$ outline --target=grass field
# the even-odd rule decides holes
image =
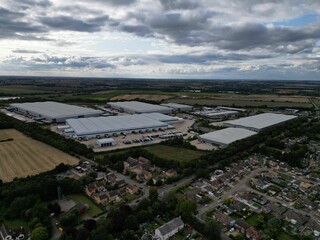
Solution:
[[[73,165],[78,163],[78,159],[75,158],[59,150],[41,142],[32,139],[26,136],[14,129],[7,129],[5,130],[0,130],[1,139],[7,139],[12,138],[14,141],[0,142],[0,179],[5,182],[11,181],[17,177],[25,177],[38,174],[46,171],[51,170],[61,163]]]
[[[21,95],[26,94],[43,93],[48,93],[52,91],[48,90],[47,90],[35,87],[19,86],[1,86],[0,89],[0,93],[3,94],[13,95],[17,94],[18,95],[23,94]]]
[[[81,202],[89,205],[89,210],[88,208],[87,214],[91,217],[95,216],[103,211],[102,210],[102,209],[93,203],[92,200],[85,196],[81,194],[72,194],[74,195],[69,195],[68,197],[76,202]]]
[[[153,154],[165,159],[178,161],[180,162],[191,161],[199,158],[206,153],[200,151],[187,149],[169,146],[163,145],[157,144],[159,145],[154,145],[146,147],[144,149]]]
[[[9,229],[20,229],[21,226],[28,230],[29,229],[28,224],[25,220],[19,219],[15,219],[17,220],[5,220],[4,222],[5,226]]]

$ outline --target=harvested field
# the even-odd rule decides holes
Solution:
[[[121,100],[128,100],[141,99],[153,101],[160,101],[169,99],[175,97],[172,95],[148,94],[124,94],[126,95],[122,95],[111,98],[112,101]]]
[[[0,142],[0,178],[3,182],[7,182],[11,181],[15,178],[25,177],[37,174],[54,169],[58,164],[63,163],[73,165],[78,163],[78,159],[67,154],[55,148],[26,136],[14,129],[7,129],[5,130],[0,130],[1,139],[13,139],[13,141]]]

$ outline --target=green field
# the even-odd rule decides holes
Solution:
[[[169,146],[163,145],[157,144],[159,145],[154,145],[146,147],[144,149],[151,153],[160,157],[164,159],[171,160],[173,160],[181,162],[191,161],[199,158],[203,155],[205,154],[205,153],[201,151],[193,150],[182,148]]]
[[[17,220],[5,220],[4,223],[7,228],[12,229],[19,229],[21,226],[25,228],[25,229],[29,229],[28,225],[26,221],[19,219],[15,219]]]
[[[22,86],[17,87],[5,86],[1,86],[0,89],[0,94],[16,95],[19,94],[27,94],[44,93],[48,93],[52,91],[48,91],[36,88],[30,88]]]
[[[189,98],[184,99],[180,98],[182,99],[171,99],[170,102],[171,102],[194,105],[196,104],[200,105],[217,106],[223,105],[224,106],[251,107],[258,107],[262,106],[273,107],[280,107],[297,108],[301,107],[302,108],[308,108],[312,107],[312,103],[300,102],[287,102],[265,101],[258,101],[242,100],[214,99],[187,99]]]
[[[91,217],[95,216],[103,211],[100,207],[99,207],[90,199],[84,195],[80,194],[71,194],[73,195],[68,195],[68,197],[76,202],[81,202],[89,205],[89,210],[88,208],[87,214]]]

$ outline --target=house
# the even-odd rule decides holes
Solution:
[[[165,172],[166,177],[168,177],[168,178],[177,176],[177,174],[176,170],[172,169],[170,169]]]
[[[118,198],[118,191],[116,190],[112,190],[114,191],[111,191],[107,193],[110,200],[111,201],[117,200]]]
[[[139,181],[146,181],[152,178],[152,173],[146,170],[144,170],[140,171],[138,174],[137,172],[136,179]]]
[[[287,208],[281,204],[277,202],[269,202],[265,207],[269,210],[276,216],[279,218],[281,218],[283,214],[287,211]]]
[[[122,197],[125,197],[123,196],[127,195],[126,187],[121,187],[123,188],[118,189],[118,195]]]
[[[107,193],[96,193],[98,194],[94,194],[93,197],[95,201],[99,204],[104,204],[108,202],[109,202],[109,198]]]
[[[154,239],[161,240],[166,240],[180,231],[184,226],[184,224],[180,217],[179,217],[172,220],[156,229],[154,235]]]
[[[220,211],[215,211],[213,215],[213,216],[215,219],[217,221],[221,223],[225,226],[229,225],[232,220],[233,219],[224,213]]]
[[[137,193],[138,192],[138,188],[135,186],[130,184],[129,183],[126,187],[127,192],[132,195]]]
[[[240,219],[236,219],[235,224],[235,228],[240,232],[244,234],[246,233],[246,231],[249,227],[249,226],[243,219],[239,218]]]
[[[137,159],[130,157],[129,156],[125,162],[124,160],[124,171],[127,171],[132,169],[133,168],[137,167],[139,163]]]
[[[151,162],[150,160],[140,156],[138,159],[140,169],[145,169],[151,166]]]
[[[92,196],[96,191],[96,186],[95,182],[89,184],[85,187],[85,191],[88,196]]]
[[[301,225],[302,225],[308,221],[308,218],[293,211],[294,210],[289,209],[288,211],[283,214],[284,219],[294,225],[296,224]]]
[[[251,240],[260,240],[261,238],[259,232],[253,227],[249,227],[246,231],[246,237]]]

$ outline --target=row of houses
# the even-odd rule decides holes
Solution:
[[[113,173],[110,173],[106,175],[102,179],[93,182],[89,184],[85,187],[85,191],[87,195],[93,199],[96,203],[100,204],[104,204],[115,201],[120,201],[127,195],[134,195],[138,193],[139,191],[138,187],[130,184],[128,184],[123,180],[118,179]]]

